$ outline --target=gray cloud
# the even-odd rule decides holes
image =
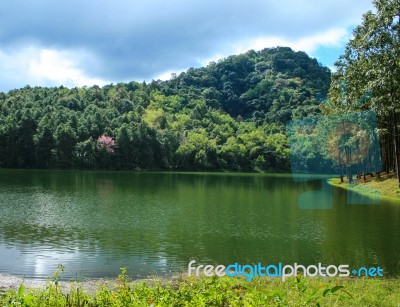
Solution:
[[[229,0],[210,1],[178,0],[161,1],[157,0],[81,1],[75,0],[62,2],[50,0],[16,0],[0,2],[0,49],[9,54],[26,46],[72,51],[77,50],[84,51],[86,55],[74,60],[86,76],[110,80],[137,80],[150,79],[165,71],[200,66],[199,61],[209,58],[216,54],[224,54],[230,51],[235,43],[263,36],[275,36],[284,37],[288,40],[315,34],[336,27],[345,27],[360,22],[361,14],[372,7],[363,0],[355,0],[350,3],[346,0],[327,1],[321,0],[251,0],[247,1]]]

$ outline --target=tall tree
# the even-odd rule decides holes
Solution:
[[[377,112],[382,130],[387,132],[384,138],[391,138],[393,146],[383,149],[391,152],[393,159],[387,159],[386,164],[393,160],[400,186],[400,152],[398,130],[398,115],[400,103],[400,0],[373,0],[376,12],[370,11],[364,14],[362,24],[354,30],[353,37],[347,45],[345,53],[337,63],[338,71],[334,74],[330,92],[330,100],[338,106],[338,101],[343,105],[343,98],[338,90],[345,81],[347,85],[344,108],[355,110],[373,109]],[[371,93],[369,99],[363,99],[366,93]],[[355,106],[347,108],[355,102],[360,102]]]
[[[55,141],[57,150],[58,160],[62,167],[68,167],[72,165],[74,151],[76,143],[76,133],[69,125],[65,124],[57,127],[55,134]]]

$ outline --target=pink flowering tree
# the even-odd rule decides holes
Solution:
[[[108,154],[114,154],[115,152],[116,143],[112,137],[107,136],[103,134],[98,138],[97,142],[100,149],[104,149]]]

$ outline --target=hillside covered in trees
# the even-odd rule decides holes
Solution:
[[[148,84],[135,82],[69,89],[61,86],[56,88],[27,87],[0,94],[0,168],[60,168],[182,170],[284,171],[289,169],[289,152],[284,124],[291,119],[319,114],[319,104],[326,99],[330,84],[330,71],[303,52],[295,52],[288,48],[280,47],[232,56],[203,68],[192,68],[166,81],[154,81]]]

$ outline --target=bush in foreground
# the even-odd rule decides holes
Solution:
[[[104,286],[100,286],[96,293],[90,294],[78,284],[71,284],[69,291],[62,291],[58,281],[59,271],[55,273],[53,281],[49,281],[46,287],[37,289],[26,289],[22,284],[17,291],[11,290],[1,293],[0,300],[0,306],[397,306],[400,302],[400,279],[371,279],[361,278],[335,279],[307,278],[299,277],[290,279],[284,282],[277,278],[255,278],[250,283],[241,278],[217,277],[196,279],[192,278],[185,278],[178,281],[163,281],[150,284],[143,282],[130,283],[124,269],[117,279],[117,284],[114,289]]]

